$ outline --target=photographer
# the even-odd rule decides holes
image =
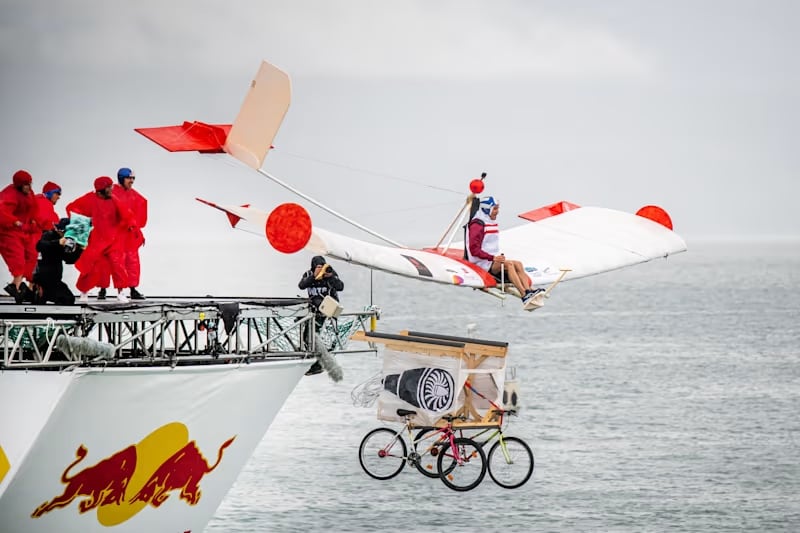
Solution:
[[[63,237],[70,219],[63,217],[54,227],[54,229],[43,233],[36,246],[39,256],[38,262],[33,276],[34,288],[33,304],[42,304],[50,301],[60,305],[74,305],[75,297],[67,285],[62,281],[63,269],[63,263],[74,264],[82,252],[82,247],[76,244],[74,240]]]
[[[307,290],[311,305],[316,313],[315,321],[316,325],[316,331],[319,332],[326,318],[323,314],[319,312],[319,308],[326,295],[338,301],[338,292],[344,290],[344,285],[333,268],[327,264],[325,258],[321,256],[314,256],[311,261],[311,268],[303,274],[298,286],[301,289]],[[311,375],[322,372],[322,368],[318,361],[311,368],[307,374]]]

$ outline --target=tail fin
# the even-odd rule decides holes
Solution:
[[[198,201],[204,204],[224,212],[226,215],[232,227],[235,228],[237,224],[242,218],[221,206],[209,201],[199,198],[194,198]],[[241,207],[249,207],[249,204],[246,204]]]
[[[198,151],[204,153],[220,153],[225,152],[249,166],[257,170],[261,167],[288,109],[291,97],[291,85],[288,75],[276,67],[264,61],[251,85],[233,125],[224,124],[214,125],[198,122],[185,122],[181,125],[149,128],[135,128],[136,131],[169,151]]]
[[[288,109],[291,98],[291,83],[287,74],[264,60],[253,81],[223,147],[225,152],[256,170],[260,169],[275,136]]]

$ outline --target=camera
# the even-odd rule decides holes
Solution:
[[[318,273],[316,274],[315,279],[320,280],[326,273],[330,272],[330,267],[331,266],[326,263],[321,266],[321,267]]]
[[[70,253],[74,251],[76,247],[76,242],[74,239],[70,238],[65,238],[64,248],[65,252]]]

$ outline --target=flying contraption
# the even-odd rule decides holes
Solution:
[[[233,125],[214,125],[201,122],[188,122],[175,126],[135,129],[140,133],[169,151],[197,151],[203,153],[226,153],[309,202],[331,213],[380,240],[381,244],[332,232],[313,225],[307,210],[301,204],[285,203],[267,211],[246,204],[241,206],[223,205],[197,198],[202,203],[224,212],[233,228],[242,220],[262,228],[271,246],[284,254],[305,250],[376,270],[429,282],[478,289],[503,298],[507,295],[522,296],[507,280],[503,271],[499,278],[467,260],[465,251],[468,244],[460,230],[474,213],[474,205],[484,188],[485,173],[470,182],[470,192],[457,215],[436,245],[419,249],[407,247],[351,220],[261,169],[288,108],[291,98],[291,83],[287,74],[267,62],[262,62]],[[544,306],[544,300],[559,282],[598,274],[669,256],[686,250],[686,243],[673,229],[672,221],[666,210],[654,205],[645,206],[634,214],[605,208],[581,206],[572,202],[560,201],[519,214],[523,224],[498,232],[504,256],[521,261],[532,286],[547,288],[524,307],[528,311]]]

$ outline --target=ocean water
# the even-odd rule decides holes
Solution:
[[[323,374],[302,379],[207,527],[206,532],[375,531],[800,531],[800,241],[759,243],[689,243],[690,252],[629,269],[561,285],[543,309],[525,314],[516,300],[504,303],[480,293],[374,274],[348,265],[336,265],[346,284],[341,300],[349,311],[373,301],[383,309],[379,330],[390,334],[406,329],[467,336],[467,325],[474,324],[474,337],[510,342],[508,365],[517,368],[523,407],[506,432],[524,439],[532,446],[537,463],[532,479],[520,489],[505,490],[486,478],[476,490],[460,494],[407,468],[393,480],[376,481],[361,470],[356,454],[361,438],[371,429],[385,424],[376,419],[376,409],[354,406],[350,390],[380,371],[380,353],[340,356],[346,379],[337,385]],[[252,294],[253,278],[242,278],[238,292]],[[299,272],[284,275],[294,284]]]

